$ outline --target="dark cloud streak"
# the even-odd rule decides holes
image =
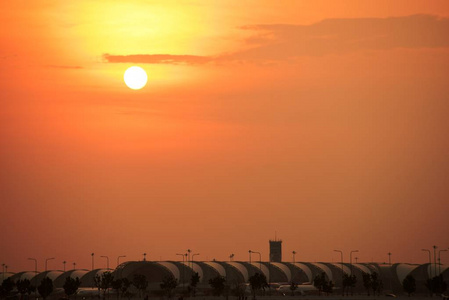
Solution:
[[[103,59],[110,63],[137,63],[160,64],[186,64],[190,65],[195,64],[203,64],[213,60],[213,58],[204,56],[186,55],[180,55],[158,54],[148,54],[126,55],[116,55],[104,54]]]
[[[327,19],[311,25],[273,24],[264,24],[244,26],[240,29],[255,31],[254,35],[246,40],[247,44],[253,46],[249,49],[216,56],[175,55],[163,54],[117,55],[104,54],[103,58],[110,63],[122,63],[126,62],[156,64],[182,64],[193,65],[209,63],[219,63],[241,61],[263,62],[282,61],[287,61],[303,56],[320,56],[334,54],[343,54],[360,51],[373,50],[389,50],[397,48],[405,48],[412,49],[449,47],[449,19],[431,15],[414,15],[401,17],[378,18],[340,19]]]

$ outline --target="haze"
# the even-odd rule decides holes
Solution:
[[[359,250],[359,262],[385,262],[390,251],[394,262],[426,263],[427,257],[420,248],[448,247],[449,148],[448,129],[449,101],[449,6],[447,1],[328,1],[256,1],[237,2],[224,1],[135,1],[131,4],[112,1],[9,1],[2,3],[0,39],[0,194],[1,204],[0,259],[14,272],[34,268],[28,257],[38,257],[41,270],[44,257],[57,257],[50,267],[61,268],[63,259],[84,269],[90,267],[91,252],[110,256],[127,255],[127,260],[139,260],[145,251],[149,260],[178,260],[176,254],[189,248],[201,254],[198,260],[226,260],[232,252],[237,260],[246,260],[250,249],[261,252],[263,261],[268,259],[268,240],[276,235],[283,240],[284,259],[288,261],[295,249],[297,261],[340,261],[333,249]],[[140,91],[129,90],[123,82],[123,72],[131,65],[140,65],[148,74],[148,85]]]

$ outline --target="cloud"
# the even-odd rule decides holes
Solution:
[[[412,49],[449,47],[449,19],[431,15],[414,15],[410,16],[381,18],[328,19],[309,25],[275,24],[259,24],[240,27],[241,29],[253,31],[254,35],[247,39],[246,43],[251,48],[231,53],[212,56],[154,54],[128,55],[116,55],[104,54],[102,58],[111,63],[129,62],[136,63],[163,64],[196,64],[232,62],[239,61],[266,62],[291,60],[303,56],[320,56],[334,54],[342,54],[359,51],[372,50],[389,50],[397,48],[407,48]]]
[[[214,58],[205,56],[185,55],[180,55],[158,54],[148,54],[126,55],[117,55],[103,54],[103,59],[110,63],[136,63],[159,64],[186,64],[190,65],[195,64],[203,64],[212,61]]]
[[[48,65],[49,68],[66,69],[83,69],[83,67],[79,66],[75,66],[59,65]]]
[[[260,46],[248,50],[236,53],[232,56],[239,58],[274,59],[285,59],[303,56],[315,56],[331,54],[341,54],[363,50],[387,50],[397,48],[433,48],[449,46],[449,19],[428,15],[412,15],[414,16],[383,18],[344,19],[327,19],[311,25],[268,24],[255,25],[242,27],[242,29],[255,31],[260,34],[248,39],[248,43],[256,43]]]

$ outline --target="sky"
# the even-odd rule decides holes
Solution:
[[[268,239],[283,239],[283,261],[292,261],[292,251],[296,251],[296,261],[340,261],[340,254],[332,250],[343,250],[345,262],[349,262],[349,251],[359,249],[358,262],[386,262],[391,251],[392,262],[426,263],[429,257],[421,249],[437,245],[439,250],[449,248],[449,121],[449,4],[446,0],[310,1],[298,0],[200,1],[3,1],[1,5],[0,52],[0,260],[13,272],[35,269],[29,258],[37,258],[40,271],[49,257],[48,268],[62,269],[62,260],[81,268],[90,268],[93,251],[96,267],[106,267],[105,255],[113,268],[119,255],[127,255],[123,260],[141,260],[146,252],[148,260],[175,260],[188,249],[200,254],[194,260],[227,260],[232,252],[235,260],[248,260],[248,250],[259,251],[265,262],[269,256]],[[124,71],[133,64],[146,69],[149,83],[141,90],[130,90],[123,82]],[[449,252],[440,252],[443,264],[449,262]]]

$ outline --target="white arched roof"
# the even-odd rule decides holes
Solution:
[[[406,276],[410,274],[412,271],[418,267],[418,265],[414,265],[406,264],[400,263],[402,264],[398,264],[396,268],[397,277],[398,277],[400,283],[402,284],[402,283]]]
[[[179,283],[180,279],[180,272],[178,268],[175,264],[168,262],[155,262],[155,264],[157,264],[165,268],[170,272],[171,272],[174,278],[178,280]]]
[[[289,282],[291,282],[292,276],[291,277],[291,272],[290,270],[285,264],[276,262],[271,262],[271,264],[279,269],[286,275],[288,283]]]
[[[343,272],[347,274],[351,274],[351,271],[349,267],[344,264],[343,265]],[[332,263],[331,265],[335,267],[340,270],[342,270],[342,264],[340,263]]]
[[[78,277],[80,279],[86,274],[90,271],[84,270],[75,270],[71,272],[69,276],[74,279],[76,279]],[[63,276],[68,272],[64,273],[61,275]]]
[[[21,272],[11,275],[13,276],[10,276],[12,280],[16,282],[16,281],[26,279],[30,280],[38,274],[33,271],[34,272],[29,271],[23,271],[25,272]]]
[[[313,265],[323,271],[327,276],[329,280],[333,280],[333,277],[332,272],[329,267],[321,263],[310,263]]]
[[[305,273],[307,277],[309,282],[311,282],[313,279],[313,275],[311,270],[307,265],[300,263],[293,263],[293,265],[301,270]]]
[[[10,272],[5,272],[5,274],[4,272],[0,278],[0,286],[2,282],[8,278],[13,276],[15,274]]]
[[[225,263],[233,267],[239,271],[243,277],[245,282],[246,282],[250,279],[249,278],[248,272],[245,266],[240,263],[234,262],[227,262]]]
[[[181,264],[183,264],[189,268],[194,272],[198,273],[198,274],[200,277],[200,281],[203,281],[203,271],[201,267],[196,263],[187,261],[188,262],[181,262]]]
[[[360,264],[353,264],[354,267],[358,269],[362,272],[369,274],[373,273],[372,272],[371,269],[364,265]]]
[[[220,274],[220,276],[224,277],[226,276],[226,272],[225,268],[221,265],[215,262],[202,262],[205,264],[209,266],[215,270]]]
[[[260,270],[264,274],[266,278],[269,278],[269,271],[267,267],[265,265],[258,262],[253,262],[250,264]]]

